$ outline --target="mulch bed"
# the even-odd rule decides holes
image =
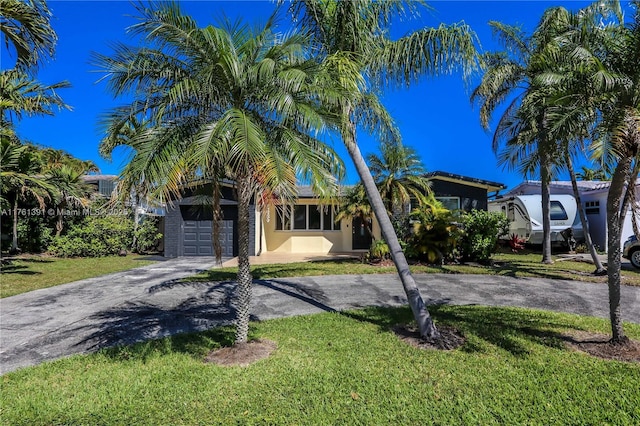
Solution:
[[[619,361],[640,363],[640,342],[635,340],[629,340],[623,344],[613,344],[610,340],[610,336],[604,334],[578,331],[561,337],[569,347],[573,349],[602,359]]]
[[[269,357],[273,351],[277,348],[277,344],[271,340],[263,339],[257,339],[246,343],[236,344],[234,346],[221,348],[210,352],[205,358],[205,362],[212,363],[222,366],[240,366],[245,367],[255,362]]]
[[[434,341],[427,341],[422,338],[417,327],[412,325],[401,324],[396,326],[392,329],[396,336],[406,343],[418,348],[428,350],[452,350],[464,345],[466,339],[462,333],[458,330],[456,328],[444,325],[439,325],[438,330],[441,335],[441,339]]]

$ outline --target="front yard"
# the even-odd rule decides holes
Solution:
[[[2,278],[0,282],[0,297],[7,297],[42,288],[50,287],[83,279],[126,270],[153,263],[149,256],[135,255],[102,257],[96,258],[61,258],[33,255],[25,255],[13,258],[3,258],[2,271]]]
[[[430,308],[438,324],[456,326],[468,340],[461,348],[451,351],[420,350],[399,340],[389,327],[412,318],[408,308],[392,309],[372,308],[344,313],[329,313],[251,323],[251,336],[277,342],[277,350],[268,358],[246,367],[220,367],[203,361],[210,349],[233,343],[232,329],[217,329],[202,333],[182,335],[126,347],[103,350],[97,354],[73,357],[10,373],[0,378],[2,397],[0,423],[15,425],[85,424],[117,425],[284,424],[313,425],[344,424],[380,425],[385,424],[595,424],[628,425],[640,423],[640,364],[601,360],[565,347],[565,334],[591,330],[607,333],[607,320],[523,309],[470,306],[436,306]],[[640,325],[626,324],[628,336],[640,339]]]

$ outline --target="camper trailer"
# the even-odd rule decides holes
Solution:
[[[542,200],[539,194],[521,195],[499,198],[488,203],[488,211],[501,212],[507,216],[510,221],[509,236],[503,236],[504,239],[508,239],[514,234],[523,239],[529,244],[542,244],[543,239]],[[566,244],[566,231],[563,237],[563,232],[571,228],[573,232],[573,238],[578,242],[584,241],[583,231],[577,210],[577,206],[574,196],[566,194],[552,194],[550,198],[551,234],[551,243]]]

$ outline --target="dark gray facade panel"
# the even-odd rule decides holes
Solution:
[[[435,179],[431,181],[431,188],[436,197],[460,197],[460,206],[462,210],[469,211],[474,209],[479,210],[487,210],[487,193],[486,189],[445,181]]]

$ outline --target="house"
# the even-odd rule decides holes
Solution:
[[[110,197],[115,188],[118,176],[114,175],[94,174],[90,174],[82,176],[83,181],[94,188],[95,193],[99,194],[105,197]]]
[[[506,188],[505,184],[439,171],[434,171],[426,175],[431,182],[431,188],[434,193],[436,198],[449,210],[462,210],[466,211],[477,210],[487,210],[487,203],[488,199],[496,196],[499,191]]]
[[[364,252],[369,249],[373,238],[380,239],[380,228],[375,218],[368,225],[359,218],[336,220],[337,206],[325,204],[313,194],[310,187],[300,186],[295,205],[271,205],[261,211],[255,203],[250,210],[250,255],[258,256],[266,252],[291,253],[326,253]],[[204,188],[185,192],[183,198],[166,205],[164,236],[165,257],[194,256],[213,256],[212,239],[212,212],[209,200],[198,193],[211,194],[210,189]],[[487,196],[506,187],[502,184],[441,172],[429,174],[436,197],[453,209],[462,208],[466,210],[487,208]],[[223,217],[220,239],[224,257],[237,256],[237,202],[229,184],[223,187],[222,201]]]
[[[609,181],[577,181],[578,188],[580,195],[581,201],[584,206],[590,233],[593,243],[602,250],[607,250],[607,238],[608,234],[607,225],[607,214],[606,210],[608,193],[610,185]],[[505,195],[516,195],[541,194],[541,181],[525,181],[508,191]],[[552,181],[550,184],[550,194],[574,194],[571,181]],[[630,210],[626,216],[623,226],[621,244],[623,244],[629,236],[633,235],[633,230]],[[640,182],[638,180],[636,188]]]

